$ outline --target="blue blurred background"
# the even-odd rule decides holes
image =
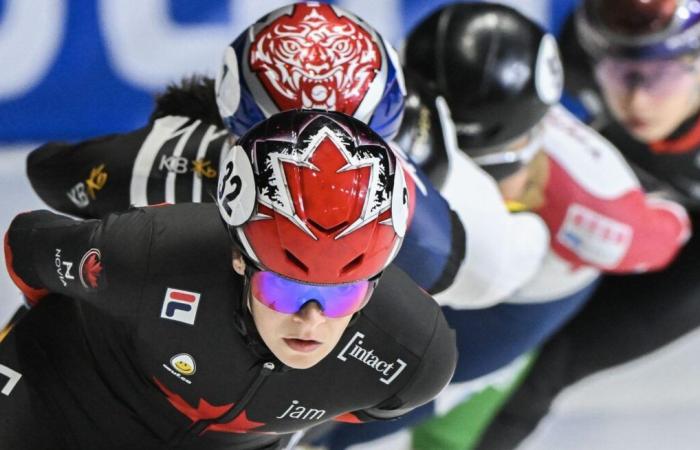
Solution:
[[[0,143],[80,139],[106,133],[124,131],[141,126],[150,112],[153,95],[169,83],[191,73],[215,74],[224,48],[247,26],[265,13],[291,1],[285,0],[137,0],[0,0]],[[450,2],[446,0],[337,0],[333,2],[363,17],[398,47],[407,31],[438,6]],[[514,0],[502,2],[514,6],[555,32],[574,6],[577,0]]]

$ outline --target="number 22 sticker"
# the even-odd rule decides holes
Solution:
[[[217,190],[217,201],[221,215],[230,226],[239,226],[246,222],[254,212],[256,199],[256,191],[253,171],[249,158],[241,146],[236,145],[227,154],[222,165],[222,171]]]

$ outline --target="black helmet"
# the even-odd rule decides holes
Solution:
[[[689,53],[697,53],[700,48],[700,1],[696,0],[583,0],[576,13],[576,26],[578,38],[586,52],[595,59],[605,56],[614,56],[635,59],[660,58],[670,58]]]
[[[559,101],[563,84],[562,68],[555,39],[526,17],[514,10],[502,5],[479,3],[449,5],[439,9],[416,27],[408,37],[405,49],[406,70],[417,74],[430,83],[432,88],[447,101],[455,124],[460,148],[473,156],[496,152],[499,148],[533,128],[544,116],[551,105]]]

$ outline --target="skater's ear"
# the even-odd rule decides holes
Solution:
[[[233,268],[236,273],[242,276],[245,274],[246,264],[245,260],[242,255],[238,249],[234,248],[233,252],[232,265]]]

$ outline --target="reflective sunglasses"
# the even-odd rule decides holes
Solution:
[[[521,145],[513,145],[513,142],[519,141],[522,136],[516,137],[509,142],[497,147],[493,147],[483,150],[481,155],[476,155],[472,156],[472,160],[479,166],[487,166],[519,163],[522,165],[527,165],[542,148],[543,126],[541,122],[526,132],[527,138]]]
[[[598,83],[609,89],[624,91],[639,88],[653,96],[665,96],[672,92],[685,82],[694,80],[691,75],[697,72],[696,65],[687,60],[678,58],[672,59],[631,60],[609,57],[601,60],[595,65],[595,73]]]
[[[294,314],[301,310],[307,302],[314,301],[319,304],[325,316],[331,318],[337,318],[350,315],[362,309],[369,299],[380,276],[373,277],[369,280],[360,280],[355,282],[343,284],[309,284],[289,279],[270,271],[258,270],[246,270],[250,283],[252,294],[257,300],[272,310],[286,314]]]

